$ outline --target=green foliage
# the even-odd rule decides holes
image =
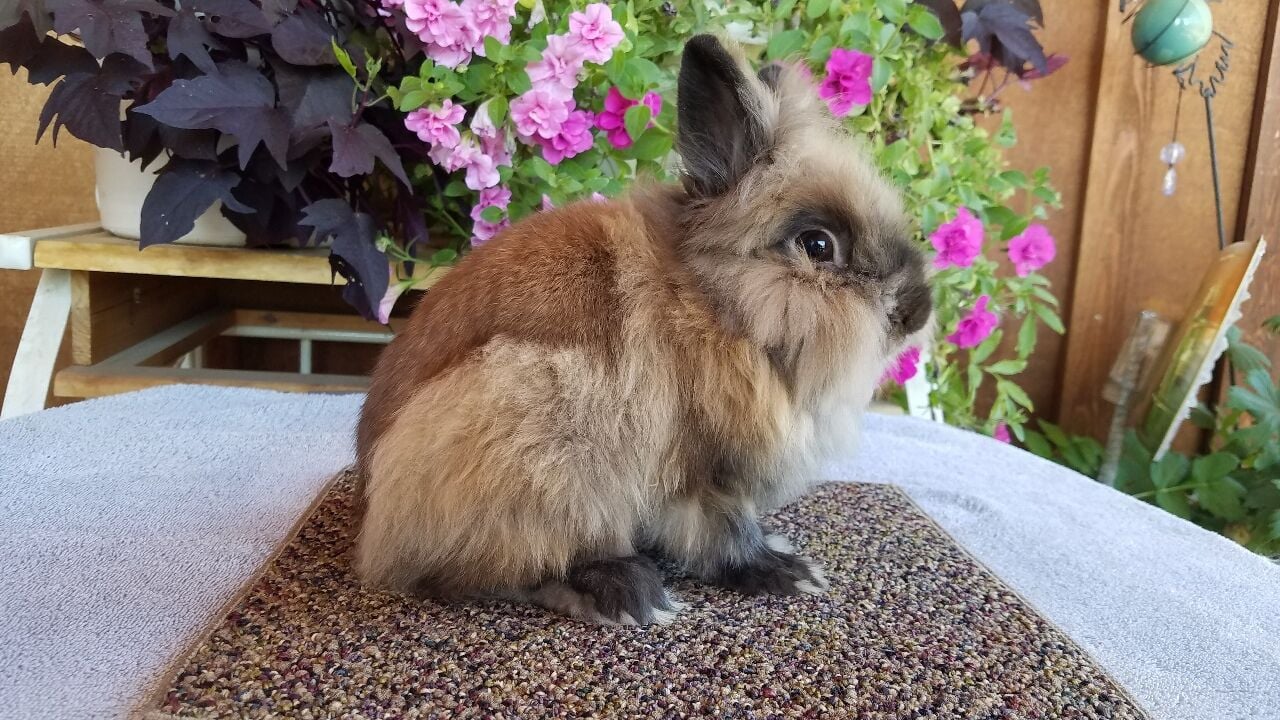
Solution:
[[[1280,556],[1280,391],[1268,371],[1270,363],[1265,355],[1241,342],[1239,331],[1231,331],[1229,356],[1244,374],[1244,382],[1229,389],[1225,403],[1214,412],[1200,405],[1191,414],[1191,423],[1211,433],[1210,453],[1190,458],[1170,450],[1156,463],[1134,432],[1128,434],[1116,481],[1118,489],[1148,501],[1204,527],[1222,533],[1253,550],[1269,556]]]

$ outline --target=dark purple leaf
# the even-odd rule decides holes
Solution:
[[[978,13],[985,7],[992,4],[1001,4],[1010,5],[1026,14],[1029,18],[1034,19],[1039,26],[1044,27],[1044,15],[1039,0],[967,0],[960,12],[971,12]],[[933,0],[941,3],[944,0]]]
[[[175,82],[147,105],[137,108],[138,112],[150,115],[164,124],[183,129],[214,129],[237,140],[240,167],[246,167],[253,152],[262,143],[280,166],[285,166],[290,129],[289,120],[285,111],[275,106],[275,91],[269,80],[252,67],[240,62],[219,63],[217,73]]]
[[[233,192],[238,199],[253,209],[253,213],[242,213],[223,208],[222,214],[247,235],[247,245],[258,247],[279,244],[286,240],[303,237],[307,232],[297,227],[298,211],[296,196],[292,192],[284,190],[279,183],[269,180],[260,181],[246,177]]]
[[[41,39],[36,33],[29,19],[21,16],[15,23],[0,30],[0,62],[9,64],[12,72],[16,74],[19,68],[25,66],[41,47]]]
[[[375,319],[377,308],[386,292],[389,283],[390,269],[387,258],[375,245],[376,228],[373,218],[367,214],[353,211],[346,201],[339,199],[325,199],[314,202],[303,209],[304,216],[300,224],[313,228],[318,239],[332,238],[330,261],[332,270],[346,279],[347,285],[343,291],[343,297],[367,319]]]
[[[148,38],[143,26],[143,13],[158,16],[172,16],[171,10],[151,0],[46,0],[54,18],[54,29],[60,34],[77,33],[86,47],[96,58],[103,58],[113,53],[124,54],[151,68],[152,58],[147,46]]]
[[[293,13],[298,5],[298,0],[261,0],[261,7],[264,14],[272,23],[278,23],[286,16]]]
[[[382,132],[372,125],[363,122],[353,125],[343,125],[331,119],[328,124],[332,138],[333,156],[329,171],[343,178],[359,175],[367,175],[373,173],[375,157],[381,161],[407,188],[410,184],[399,157],[390,142]]]
[[[125,151],[130,161],[141,161],[141,166],[144,171],[164,150],[164,145],[159,134],[160,125],[151,117],[137,113],[131,106],[126,112],[123,138]]]
[[[216,71],[214,62],[209,53],[210,47],[219,49],[223,46],[209,32],[202,21],[190,6],[186,5],[179,9],[169,25],[166,37],[168,57],[175,60],[180,56],[185,56],[205,74],[211,74]]]
[[[240,181],[239,176],[221,168],[214,162],[173,159],[158,175],[143,204],[139,245],[143,248],[153,245],[173,242],[191,231],[197,218],[218,201],[235,211],[250,213],[252,209],[236,200],[231,191]]]
[[[0,4],[0,29],[7,29],[23,22],[24,14],[29,28],[34,37],[41,38],[52,29],[44,0],[2,0]]]
[[[354,85],[350,77],[338,68],[301,68],[284,63],[274,63],[273,67],[281,105],[290,113],[292,130],[290,152],[291,159],[314,149],[329,138],[328,123],[330,119],[336,119],[345,124],[352,118]]]
[[[1021,75],[1028,61],[1042,73],[1047,71],[1047,60],[1042,46],[1031,31],[1032,15],[1011,4],[989,2],[983,4],[978,11],[971,11],[968,5],[962,13],[963,41],[976,40],[982,53],[990,55],[1011,71]]]
[[[920,4],[924,5],[936,15],[944,29],[943,41],[957,47],[961,46],[962,40],[962,21],[960,12],[953,0],[915,0]]]
[[[195,10],[206,15],[207,29],[220,36],[240,39],[253,37],[270,33],[271,25],[261,9],[250,0],[197,0],[194,5]]]
[[[272,30],[272,45],[281,58],[290,63],[303,66],[328,65],[336,65],[336,60],[332,47],[332,29],[325,19],[315,10],[305,9],[296,13],[284,17]]]
[[[52,122],[55,145],[60,128],[64,127],[75,136],[98,147],[123,151],[120,116],[120,106],[123,96],[145,69],[139,62],[123,55],[113,54],[105,59],[101,68],[93,73],[78,73],[65,77],[53,90],[42,111],[37,136],[37,142]]]
[[[1069,60],[1068,56],[1059,53],[1049,54],[1046,60],[1047,72],[1042,73],[1037,69],[1029,69],[1022,73],[1020,77],[1024,81],[1043,78],[1053,74],[1059,70],[1067,64]]]
[[[52,36],[46,36],[35,54],[26,62],[29,83],[48,85],[63,76],[80,73],[95,73],[99,66],[93,55],[84,48],[65,44]]]

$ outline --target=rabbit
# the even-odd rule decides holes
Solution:
[[[892,358],[929,332],[933,308],[923,258],[912,241],[900,197],[830,114],[805,74],[776,64],[755,75],[738,49],[704,34],[687,41],[679,69],[676,146],[683,166],[680,184],[639,186],[621,200],[581,202],[530,216],[469,253],[422,300],[377,363],[356,433],[361,518],[352,561],[361,580],[371,586],[437,598],[511,598],[593,623],[631,625],[670,622],[682,605],[666,589],[652,556],[665,557],[696,578],[747,594],[821,593],[829,586],[819,566],[761,527],[760,515],[803,494],[824,455],[854,443],[859,419]]]

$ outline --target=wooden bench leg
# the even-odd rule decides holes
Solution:
[[[0,419],[15,417],[44,409],[59,349],[63,339],[71,307],[71,287],[70,272],[65,270],[47,269],[42,272],[15,356],[0,415]]]

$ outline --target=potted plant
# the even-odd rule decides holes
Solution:
[[[333,241],[333,267],[349,280],[343,294],[369,317],[386,289],[386,260],[375,244],[374,232],[394,233],[409,243],[426,241],[426,230],[395,145],[411,138],[399,115],[372,85],[381,78],[394,78],[409,65],[396,30],[365,2],[285,0],[263,3],[246,0],[51,0],[45,3],[9,5],[0,17],[0,60],[26,69],[30,83],[54,85],[41,115],[40,133],[66,131],[107,152],[123,155],[154,176],[140,179],[125,167],[99,166],[110,181],[98,190],[104,203],[145,193],[136,221],[141,247],[179,240],[213,209],[255,246]],[[358,73],[352,57],[364,65]]]

